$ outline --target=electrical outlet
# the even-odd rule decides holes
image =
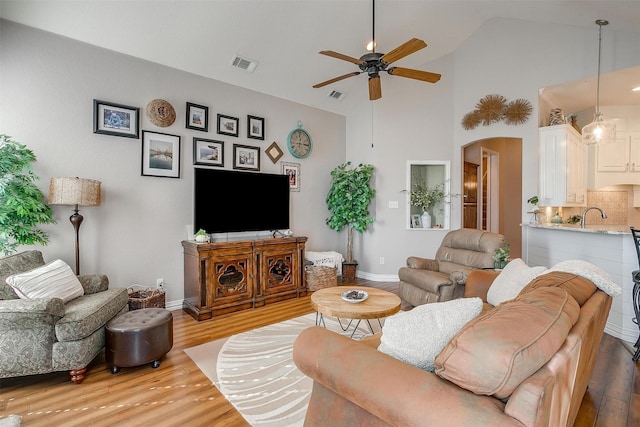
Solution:
[[[156,279],[156,287],[159,289],[163,289],[164,284],[164,280],[163,278],[160,278]]]
[[[384,257],[380,257],[379,261],[381,265],[384,265],[385,263],[385,259]]]
[[[389,201],[388,203],[388,207],[392,209],[397,209],[399,206],[399,202],[397,201]]]

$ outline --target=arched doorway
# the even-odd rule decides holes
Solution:
[[[464,227],[481,229],[500,233],[504,235],[507,242],[511,247],[511,258],[521,257],[522,235],[521,231],[522,187],[522,140],[518,138],[507,138],[497,137],[475,141],[462,147],[463,175],[463,196],[462,223]]]

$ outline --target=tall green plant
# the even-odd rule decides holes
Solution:
[[[374,166],[360,164],[355,168],[351,168],[351,161],[337,167],[331,172],[332,184],[326,199],[327,205],[333,216],[326,219],[326,223],[330,228],[339,232],[347,227],[348,233],[347,262],[353,262],[353,230],[363,233],[374,220],[369,214],[368,206],[375,195],[375,189],[371,188],[370,181],[374,170]]]
[[[38,224],[55,223],[50,207],[43,202],[43,195],[34,183],[39,178],[32,172],[31,167],[36,160],[34,153],[25,146],[13,140],[8,135],[0,134],[0,249],[6,255],[14,253],[19,245],[41,244],[46,245],[48,241],[48,235],[42,230],[38,228]]]

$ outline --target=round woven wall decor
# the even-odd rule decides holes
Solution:
[[[462,126],[465,130],[469,130],[475,128],[481,123],[482,119],[479,112],[475,110],[464,115],[461,121]]]
[[[146,111],[147,116],[152,123],[160,127],[167,127],[173,124],[176,118],[176,112],[172,105],[167,101],[160,99],[154,99],[147,104]]]
[[[504,122],[509,125],[517,125],[525,123],[532,111],[532,107],[528,100],[524,99],[516,99],[516,100],[509,102],[506,107],[504,113]]]
[[[476,104],[476,109],[480,114],[482,125],[487,126],[493,123],[498,122],[502,119],[506,103],[506,98],[501,95],[491,94],[492,95],[487,95]]]

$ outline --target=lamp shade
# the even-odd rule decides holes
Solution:
[[[595,116],[594,121],[582,128],[582,139],[584,143],[588,145],[614,143],[616,135],[616,127],[614,123],[604,119],[599,111]]]
[[[65,177],[63,178],[51,178],[50,182],[48,202],[49,205],[67,205],[90,206],[99,206],[101,202],[101,182],[96,180],[87,179],[75,177]]]

